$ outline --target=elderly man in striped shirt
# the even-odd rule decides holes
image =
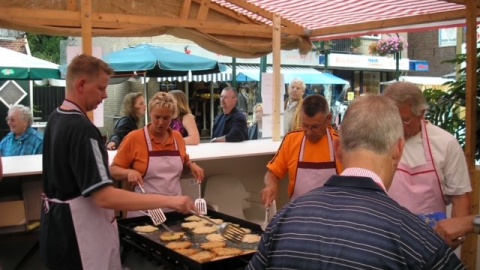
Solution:
[[[394,103],[384,96],[366,96],[357,99],[349,107],[344,118],[340,132],[340,144],[336,146],[336,151],[345,168],[341,175],[332,176],[323,187],[312,190],[286,206],[275,216],[266,229],[258,248],[247,269],[413,269],[465,269],[465,267],[452,251],[434,231],[417,217],[388,196],[387,191],[390,186],[404,147],[404,141],[399,112]]]

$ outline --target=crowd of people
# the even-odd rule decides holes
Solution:
[[[466,269],[453,250],[463,243],[465,235],[480,231],[480,219],[471,213],[468,194],[472,190],[463,152],[455,137],[423,118],[428,107],[420,89],[413,84],[400,82],[390,85],[382,95],[369,95],[355,99],[349,106],[339,131],[333,128],[331,111],[325,96],[314,94],[304,97],[306,83],[296,78],[289,85],[284,118],[285,135],[276,153],[266,166],[263,189],[259,190],[264,206],[268,207],[278,198],[279,182],[288,174],[288,193],[290,202],[280,210],[270,222],[247,269],[341,269],[364,268],[389,269]],[[183,213],[198,211],[190,198],[181,194],[180,177],[187,170],[200,184],[204,179],[206,171],[189,158],[186,145],[197,145],[200,139],[197,127],[183,91],[158,92],[148,102],[149,122],[142,127],[142,119],[146,113],[146,100],[141,93],[132,93],[125,96],[122,109],[122,116],[115,126],[115,131],[105,145],[100,132],[85,114],[96,108],[107,96],[106,90],[112,71],[103,60],[80,54],[68,66],[65,100],[49,117],[43,139],[32,127],[32,114],[27,107],[21,105],[10,108],[7,120],[11,131],[0,143],[0,156],[43,154],[43,205],[40,229],[40,255],[46,266],[53,269],[121,269],[120,248],[114,210],[128,211],[128,217],[143,215],[139,210],[158,208]],[[211,143],[238,142],[262,138],[263,105],[252,106],[253,124],[247,125],[248,111],[239,108],[242,93],[230,86],[221,91],[220,104],[222,111],[214,120]],[[133,192],[115,187],[115,180],[135,186]],[[112,162],[108,164],[108,150],[118,150]],[[447,218],[446,207],[452,204],[451,218]]]

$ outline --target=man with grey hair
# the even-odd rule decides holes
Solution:
[[[443,269],[466,269],[453,252],[431,228],[406,209],[389,197],[386,192],[389,188],[404,146],[403,132],[399,113],[393,102],[384,96],[362,96],[351,103],[347,111],[340,132],[340,144],[336,144],[336,151],[345,168],[341,175],[333,175],[324,186],[313,190],[287,205],[272,220],[263,235],[257,251],[246,269]],[[377,117],[380,111],[383,117]]]
[[[0,143],[0,156],[14,156],[29,155],[42,154],[43,144],[43,138],[35,129],[31,127],[33,123],[33,116],[29,107],[20,104],[18,105],[13,105],[9,110],[6,119],[8,125],[10,129],[10,131],[3,139]]]
[[[452,217],[461,217],[469,214],[470,202],[467,192],[472,191],[465,158],[461,147],[457,141],[451,134],[427,121],[423,117],[428,106],[421,90],[415,84],[404,82],[396,82],[385,89],[384,95],[392,99],[396,104],[400,113],[406,142],[404,153],[396,172],[389,195],[400,204],[419,216],[433,227],[437,221],[446,218],[446,206],[452,202]],[[456,246],[461,244],[462,238],[457,241]]]

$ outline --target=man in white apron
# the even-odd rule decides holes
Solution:
[[[413,84],[404,82],[398,82],[387,87],[384,94],[395,101],[399,109],[402,118],[405,138],[406,142],[404,151],[389,192],[389,196],[434,227],[437,221],[446,218],[446,206],[452,202],[452,217],[468,216],[470,204],[468,194],[472,190],[464,154],[457,140],[449,133],[423,119],[424,112],[428,107],[424,96],[419,88]]]
[[[113,209],[131,210],[150,209],[165,207],[173,208],[180,212],[187,213],[195,208],[193,202],[186,196],[142,195],[113,187],[108,167],[108,154],[100,132],[87,117],[86,112],[94,109],[107,97],[106,90],[112,70],[102,60],[86,55],[79,55],[72,60],[67,71],[67,88],[64,103],[50,115],[45,131],[43,155],[43,191],[42,198],[44,207],[42,212],[39,238],[41,259],[49,269],[107,269],[112,270],[121,269],[118,231]]]
[[[274,157],[267,165],[268,170],[265,176],[265,188],[262,190],[261,195],[265,206],[269,206],[277,197],[279,181],[288,173],[289,177],[289,185],[288,196],[293,200],[313,189],[322,186],[328,178],[341,172],[342,170],[341,164],[335,158],[333,146],[333,142],[338,139],[338,134],[330,125],[332,119],[326,99],[320,95],[311,95],[303,100],[301,112],[302,129],[290,132],[285,136],[281,145]]]

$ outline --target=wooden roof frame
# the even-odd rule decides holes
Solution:
[[[473,212],[478,213],[479,184],[475,182],[475,168],[474,157],[475,151],[476,95],[476,28],[480,7],[480,0],[442,0],[447,2],[465,5],[466,9],[425,15],[410,16],[403,18],[395,18],[379,21],[366,21],[361,23],[313,29],[307,29],[293,22],[280,17],[276,14],[252,4],[253,0],[224,0],[230,3],[266,19],[262,22],[217,4],[215,0],[183,0],[180,13],[167,17],[162,17],[92,11],[92,0],[67,0],[64,9],[42,9],[26,6],[22,7],[12,6],[11,2],[19,3],[22,1],[0,0],[2,15],[0,19],[0,27],[17,30],[42,34],[73,36],[82,36],[83,52],[91,54],[93,36],[134,36],[140,31],[153,35],[157,33],[154,28],[163,27],[167,28],[171,27],[188,29],[207,37],[209,45],[219,41],[212,37],[228,37],[223,45],[232,45],[231,38],[252,38],[253,42],[246,45],[253,49],[252,44],[263,38],[271,39],[269,52],[274,51],[274,66],[279,67],[279,43],[290,42],[289,47],[308,45],[309,39],[323,39],[358,35],[369,33],[385,32],[393,28],[448,21],[457,21],[452,25],[467,25],[467,52],[475,52],[467,54],[467,64],[466,145],[465,153],[474,190],[471,195]],[[477,244],[476,236],[470,235],[462,248],[462,259],[471,269],[475,269]],[[221,23],[209,19],[212,13],[230,19]],[[238,52],[238,46],[232,49],[232,54],[220,52],[225,55],[233,55]],[[264,49],[257,51],[257,55],[269,53]],[[279,81],[279,74],[274,72],[274,81]],[[192,17],[193,10],[198,10],[196,16]],[[50,0],[36,0],[40,2],[47,2]],[[310,50],[306,46],[303,50]],[[298,42],[303,39],[304,43]]]

